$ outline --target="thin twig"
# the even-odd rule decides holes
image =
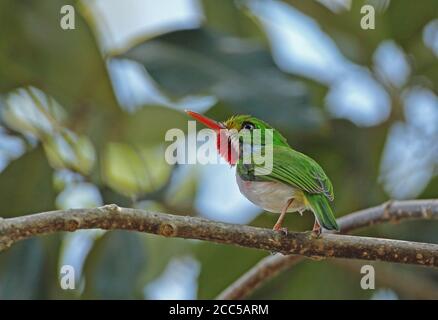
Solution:
[[[351,231],[370,226],[387,222],[395,223],[404,220],[427,219],[438,219],[438,200],[410,200],[408,201],[391,201],[378,206],[366,209],[349,214],[338,219],[338,223],[343,234]],[[269,256],[264,258],[222,292],[216,299],[241,299],[251,294],[254,290],[280,273],[303,259],[303,256],[293,255],[283,256],[279,255]]]

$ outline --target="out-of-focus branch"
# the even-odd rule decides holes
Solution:
[[[349,214],[338,219],[338,223],[342,233],[347,233],[351,231],[370,226],[387,222],[395,223],[404,220],[427,219],[438,219],[438,200],[410,200],[408,201],[391,201],[378,206],[366,209]],[[241,299],[249,295],[257,288],[277,275],[303,259],[303,256],[293,255],[283,256],[279,255],[275,255],[264,258],[248,271],[223,291],[217,298],[220,299]]]
[[[376,283],[379,288],[391,288],[399,295],[401,299],[419,299],[438,300],[438,287],[430,278],[425,276],[420,273],[414,273],[407,270],[399,270],[394,264],[373,263],[376,273]],[[360,274],[360,271],[363,264],[358,261],[342,259],[331,259],[331,263],[356,275]]]

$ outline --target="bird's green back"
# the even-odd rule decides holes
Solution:
[[[272,168],[261,165],[259,159],[254,159],[259,153],[252,154],[253,160],[250,164],[243,164],[241,160],[237,162],[237,173],[243,180],[258,181],[274,181],[284,183],[302,191],[309,205],[314,212],[320,224],[327,229],[339,229],[330,206],[329,201],[334,201],[334,193],[332,183],[318,163],[311,158],[304,154],[292,149],[285,138],[276,130],[271,127],[266,123],[256,118],[248,116],[238,116],[229,119],[226,123],[230,127],[234,127],[240,130],[244,124],[249,122],[253,124],[255,129],[260,129],[263,136],[266,129],[273,129],[273,144],[272,148],[273,154],[273,164]],[[262,153],[265,156],[263,148],[266,146],[262,145]]]
[[[236,165],[239,174],[248,180],[271,181],[278,181],[289,185],[311,194],[322,194],[328,198],[331,202],[334,198],[333,185],[319,164],[311,158],[295,150],[288,146],[279,146],[273,145],[273,164],[271,172],[269,168],[256,164],[261,162],[253,158],[253,163],[249,165],[245,165],[240,162]]]

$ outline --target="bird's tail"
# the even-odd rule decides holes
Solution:
[[[326,229],[331,230],[335,230],[339,231],[339,227],[337,223],[334,215],[327,198],[321,194],[305,194],[306,198],[310,205],[320,225]]]

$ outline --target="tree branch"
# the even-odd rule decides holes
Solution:
[[[401,299],[407,299],[438,300],[438,286],[427,276],[421,273],[414,273],[407,270],[400,270],[391,264],[373,263],[376,270],[376,284],[380,287],[393,289]],[[330,263],[356,275],[360,272],[363,263],[357,260],[331,259]]]
[[[366,209],[349,214],[338,219],[342,234],[365,227],[388,222],[396,223],[402,220],[429,219],[438,219],[438,200],[411,200],[407,201],[391,201],[378,206]],[[302,260],[302,256],[293,255],[285,256],[276,255],[266,257],[261,260],[254,266],[222,292],[216,299],[241,299],[249,295],[262,284],[268,281],[283,271]]]
[[[100,228],[108,230],[120,229],[145,232],[164,236],[205,240],[220,243],[224,243],[288,254],[293,254],[316,258],[340,258],[374,260],[438,267],[438,245],[395,240],[332,234],[322,234],[320,238],[315,238],[311,232],[291,232],[286,235],[268,229],[210,221],[199,217],[179,216],[127,208],[121,208],[115,205],[108,205],[97,208],[53,211],[0,220],[0,251],[5,250],[17,241],[35,236],[62,231],[74,231],[80,229]],[[410,208],[415,213],[409,213],[395,205],[382,207],[383,212],[378,219],[377,214],[372,208],[366,214],[370,216],[370,221],[388,220],[418,216],[416,206],[407,204],[403,208]],[[438,201],[430,201],[421,207],[421,217],[431,218],[438,216]],[[342,227],[347,229],[352,226],[363,226],[369,223],[362,218],[365,213],[355,215],[354,219],[348,218],[340,219]],[[283,261],[280,257],[276,256],[274,262]]]

